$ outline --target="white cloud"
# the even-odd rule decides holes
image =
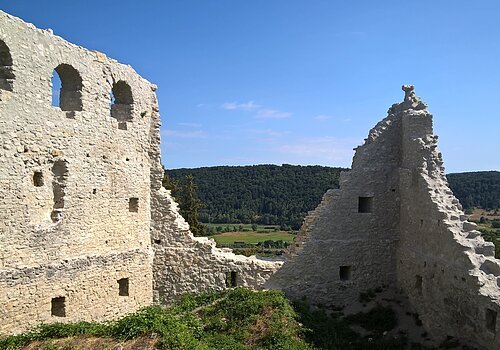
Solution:
[[[229,102],[224,103],[220,106],[224,109],[229,110],[245,110],[247,111],[257,109],[261,107],[261,106],[256,104],[252,101],[249,101],[245,103]]]
[[[318,115],[313,118],[316,120],[318,120],[322,121],[326,120],[333,119],[333,116],[329,115]]]
[[[162,136],[164,136],[168,138],[203,138],[207,137],[207,133],[201,130],[189,131],[184,131],[167,129],[162,131]]]
[[[257,118],[262,119],[280,119],[289,118],[291,115],[291,113],[272,109],[264,108],[257,110]]]
[[[286,135],[290,133],[287,131],[277,131],[270,129],[249,129],[248,131],[254,134],[262,135],[270,137],[281,137]]]
[[[198,123],[184,122],[180,123],[178,123],[179,126],[195,128],[199,128],[202,127],[202,124]]]
[[[293,143],[280,145],[275,150],[281,153],[296,157],[303,161],[308,159],[318,161],[326,161],[344,164],[348,164],[352,158],[353,152],[353,147],[359,144],[360,139],[348,138],[324,137],[314,137],[310,138],[303,138],[295,140]]]
[[[346,123],[350,122],[353,120],[350,118],[345,118],[341,119],[337,117],[335,117],[331,115],[327,115],[321,114],[322,115],[318,115],[313,118],[314,120],[323,121],[334,119],[341,122]]]
[[[228,110],[254,111],[255,111],[256,115],[255,117],[259,119],[282,119],[290,117],[291,113],[265,107],[257,104],[252,101],[243,103],[233,102],[227,102],[222,104],[221,108]]]

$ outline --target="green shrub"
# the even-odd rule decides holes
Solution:
[[[246,349],[307,350],[311,349],[302,338],[301,329],[295,318],[296,314],[283,294],[277,291],[254,292],[246,289],[238,288],[224,291],[184,295],[177,304],[170,307],[151,306],[141,309],[114,322],[102,323],[81,322],[72,324],[63,324],[59,323],[40,326],[27,333],[0,339],[0,349],[15,350],[35,340],[46,340],[83,335],[112,338],[123,341],[154,333],[158,335],[159,340],[157,345],[160,349],[177,350],[233,350]],[[53,346],[48,342],[45,346]]]

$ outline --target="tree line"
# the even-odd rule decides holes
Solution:
[[[326,190],[339,187],[340,172],[349,169],[334,167],[314,166],[285,165],[223,166],[166,170],[163,185],[172,191],[180,205],[181,213],[190,224],[195,234],[203,234],[203,228],[200,222],[224,224],[226,223],[243,224],[281,225],[298,231],[305,216],[318,205]],[[500,208],[500,171],[457,173],[447,175],[450,187],[465,209],[476,207],[488,209]]]
[[[205,204],[199,210],[198,220],[205,223],[237,223],[248,224],[253,223],[265,225],[286,225],[295,230],[299,228],[306,214],[317,206],[326,190],[339,187],[339,176],[341,171],[348,169],[319,166],[295,166],[285,165],[224,166],[167,170],[166,175],[170,182],[175,182],[177,187],[182,188],[187,176],[191,176],[197,187],[198,198]]]
[[[481,172],[476,172],[456,173],[448,174],[447,177],[450,187],[465,209],[478,208],[482,208],[488,210],[492,210],[500,208],[500,171],[483,171]]]

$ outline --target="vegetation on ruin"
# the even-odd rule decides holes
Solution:
[[[196,236],[200,236],[204,235],[204,227],[199,220],[199,209],[203,207],[204,203],[198,198],[197,191],[197,187],[191,174],[185,176],[181,184],[177,181],[171,179],[165,171],[162,181],[162,185],[167,189],[171,190],[174,197],[179,205],[179,212],[189,224],[191,232]]]
[[[313,307],[302,301],[291,304],[280,291],[266,291],[256,292],[240,288],[185,296],[177,303],[169,307],[151,306],[113,322],[103,323],[82,322],[71,324],[57,324],[43,325],[30,332],[15,336],[0,339],[0,349],[94,349],[97,343],[102,348],[110,349],[119,344],[126,350],[140,343],[141,349],[226,350],[250,349],[259,350],[269,349],[274,350],[313,350],[340,349],[351,350],[402,349],[407,343],[405,336],[397,337],[384,336],[384,332],[389,331],[396,326],[396,319],[393,311],[388,307],[378,306],[371,311],[344,317],[340,311],[328,312],[321,308]],[[362,336],[351,329],[351,325],[363,326],[368,335]]]

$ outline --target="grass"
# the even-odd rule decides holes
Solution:
[[[265,233],[253,232],[230,232],[214,235],[209,237],[216,239],[215,240],[219,245],[224,244],[232,244],[235,242],[243,242],[247,244],[256,244],[267,240],[271,240],[275,241],[282,240],[289,243],[292,242],[295,237],[296,236],[286,231],[273,231]]]
[[[296,313],[281,292],[275,291],[254,292],[239,288],[218,292],[204,293],[197,295],[187,295],[177,304],[168,308],[157,306],[147,307],[113,322],[103,323],[95,323],[83,322],[71,324],[57,324],[42,325],[30,332],[15,336],[0,339],[0,350],[16,350],[34,342],[42,342],[40,349],[76,348],[71,344],[86,337],[95,337],[110,338],[124,342],[146,336],[154,336],[158,339],[155,345],[146,349],[192,350],[267,349],[309,350],[313,348],[304,341],[301,328],[296,319]],[[53,341],[64,337],[64,347],[57,347]]]
[[[239,231],[240,227],[242,232],[244,230],[251,231],[252,231],[252,224],[240,224],[230,223],[226,224],[208,223],[203,223],[203,225],[216,228],[217,227],[221,227],[224,229],[228,228],[232,230],[236,227]],[[277,228],[279,228],[279,225],[257,225],[257,230],[260,231],[273,231]]]
[[[478,227],[479,230],[484,231],[488,233],[492,233],[495,234],[500,235],[500,228],[493,228],[490,221],[486,223],[477,223]]]
[[[30,345],[29,349],[70,349],[89,350],[99,348],[113,348],[116,344],[128,349],[199,350],[389,350],[404,349],[408,342],[406,338],[383,335],[384,331],[389,331],[398,325],[392,308],[379,306],[368,312],[344,317],[340,311],[329,314],[323,309],[312,308],[304,301],[296,302],[292,305],[280,291],[264,291],[256,292],[240,288],[216,292],[186,295],[177,303],[169,307],[152,306],[147,307],[113,322],[101,323],[82,322],[71,324],[60,324],[42,325],[30,332],[15,336],[0,339],[0,350],[16,350],[23,349]],[[366,336],[361,336],[349,327],[352,325],[362,326],[370,333]]]

